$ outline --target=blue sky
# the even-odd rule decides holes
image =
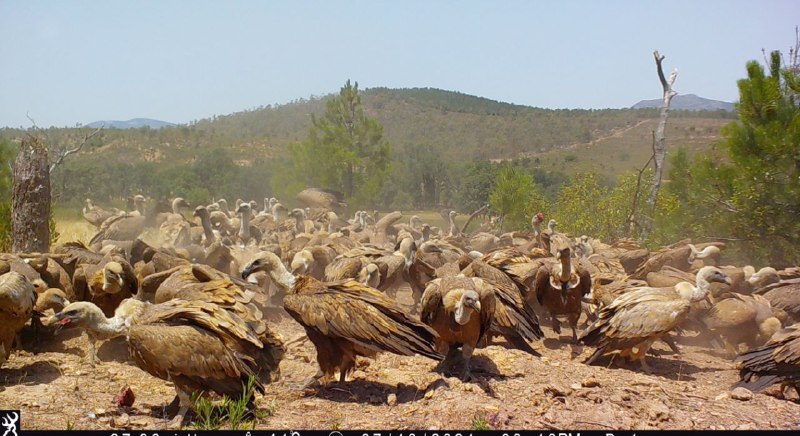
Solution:
[[[745,62],[762,58],[761,48],[787,50],[794,41],[796,25],[800,24],[800,1],[774,1],[391,1],[0,1],[0,126],[30,127],[26,112],[41,126],[70,126],[102,119],[154,118],[178,123],[337,91],[349,77],[362,87],[436,87],[514,103],[547,108],[626,108],[639,100],[661,97],[652,54],[655,48],[666,56],[665,67],[679,69],[675,90],[727,101],[737,100],[736,81],[745,75]]]

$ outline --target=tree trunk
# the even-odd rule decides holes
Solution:
[[[12,191],[12,249],[13,253],[28,252],[49,252],[50,232],[49,223],[51,203],[50,181],[47,149],[38,137],[30,136],[23,140],[15,161]]]
[[[663,100],[661,110],[659,123],[655,134],[654,157],[654,174],[651,192],[647,202],[649,210],[651,214],[650,218],[645,220],[643,224],[642,239],[646,240],[653,227],[653,222],[655,218],[655,209],[661,185],[662,179],[664,162],[666,154],[666,144],[665,131],[671,98],[678,93],[671,89],[677,75],[677,68],[673,70],[668,80],[665,78],[662,67],[662,61],[665,57],[655,50],[654,57],[656,62],[659,79],[662,85],[663,93]]]

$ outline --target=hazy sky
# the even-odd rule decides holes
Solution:
[[[666,55],[665,68],[679,68],[675,90],[727,101],[737,100],[736,81],[745,75],[745,62],[762,58],[761,48],[786,50],[794,42],[796,25],[800,24],[800,1],[681,1],[364,1],[62,1],[0,0],[0,126],[30,126],[26,112],[41,126],[70,126],[102,119],[154,118],[179,123],[337,91],[349,77],[362,87],[436,87],[524,105],[551,108],[626,108],[639,100],[661,97],[652,51],[656,48]]]

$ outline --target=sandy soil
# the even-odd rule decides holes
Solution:
[[[784,398],[778,386],[744,401],[730,398],[730,386],[739,379],[731,359],[698,344],[691,335],[681,339],[682,355],[674,356],[664,344],[654,346],[656,355],[648,357],[653,374],[645,374],[638,368],[601,358],[593,367],[581,363],[592,350],[570,345],[569,328],[563,330],[560,338],[544,325],[546,338],[533,346],[544,355],[539,359],[497,344],[476,351],[474,362],[479,380],[467,383],[431,372],[437,363],[422,357],[402,357],[383,353],[375,360],[363,359],[347,384],[331,383],[315,394],[305,395],[299,385],[316,371],[314,346],[307,342],[291,348],[281,366],[282,380],[267,387],[267,393],[256,400],[259,407],[274,412],[257,420],[256,428],[313,429],[420,429],[471,429],[476,418],[484,419],[495,429],[800,429],[800,403],[793,391]],[[165,425],[160,413],[175,395],[171,384],[150,376],[127,361],[127,348],[122,338],[104,343],[97,352],[102,362],[93,368],[83,359],[89,343],[80,332],[66,332],[39,345],[39,352],[19,351],[0,370],[0,409],[21,408],[23,429],[107,429],[111,428],[156,429]],[[131,387],[137,398],[132,408],[118,408],[111,401],[125,384]],[[275,322],[275,329],[286,339],[296,337],[303,329],[288,317]]]

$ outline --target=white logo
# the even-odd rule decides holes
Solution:
[[[11,434],[14,436],[18,436],[17,431],[17,425],[19,418],[19,414],[15,412],[11,412],[4,417],[2,421],[2,426],[6,428],[6,429],[2,436],[7,436]]]

